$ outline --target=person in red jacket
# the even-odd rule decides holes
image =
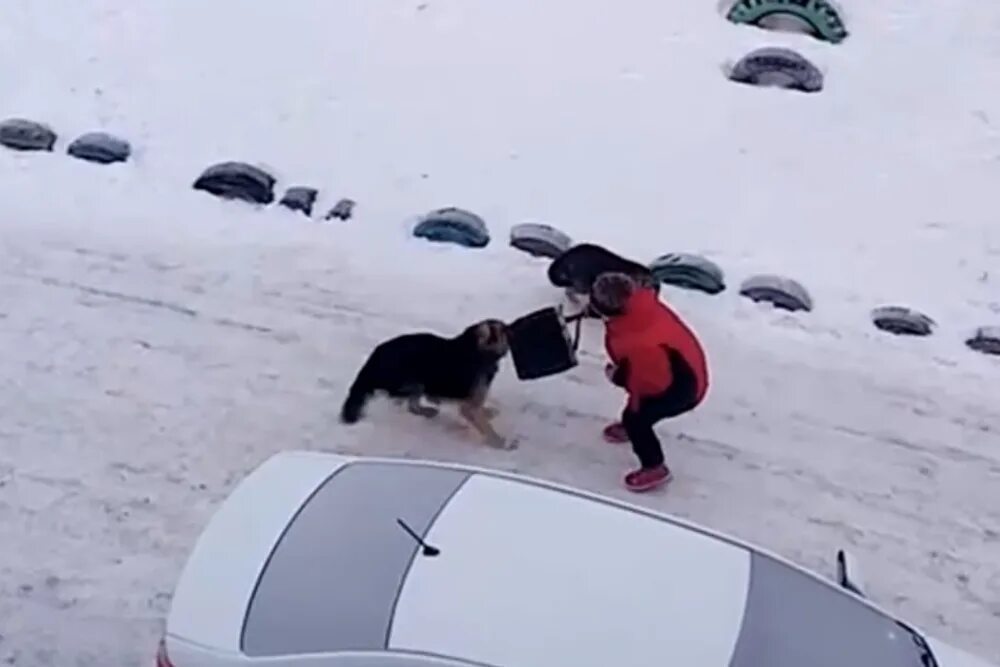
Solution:
[[[605,347],[611,361],[606,368],[608,379],[628,392],[628,401],[619,421],[604,428],[604,438],[613,442],[631,442],[641,468],[627,474],[624,481],[627,488],[634,491],[646,491],[668,482],[672,477],[653,427],[657,422],[691,411],[701,403],[707,394],[709,378],[706,356],[696,336],[675,312],[660,301],[655,290],[641,285],[623,273],[603,273],[595,280],[590,297],[590,306],[606,323]]]

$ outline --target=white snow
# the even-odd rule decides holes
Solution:
[[[600,442],[598,430],[621,407],[621,395],[603,381],[599,328],[587,327],[581,367],[557,378],[519,384],[508,367],[497,381],[498,427],[521,440],[516,452],[488,451],[455,422],[424,423],[380,404],[354,429],[336,422],[344,391],[369,348],[385,337],[417,328],[453,333],[480,316],[514,317],[557,300],[540,262],[504,246],[511,225],[537,219],[644,261],[671,250],[705,253],[723,266],[731,289],[715,298],[671,289],[667,296],[703,336],[711,356],[714,388],[704,408],[660,429],[677,478],[668,491],[633,499],[751,540],[822,572],[832,572],[834,551],[845,544],[861,559],[877,602],[948,641],[1000,661],[1000,361],[966,350],[962,340],[978,326],[1000,324],[1000,228],[996,206],[1000,168],[1000,4],[919,0],[843,3],[850,36],[842,45],[730,25],[713,2],[396,0],[391,2],[104,0],[49,6],[36,0],[8,0],[0,6],[1,115],[44,120],[61,134],[55,154],[0,154],[0,659],[12,665],[149,665],[175,578],[201,527],[233,484],[274,451],[308,448],[465,461],[528,473],[625,498],[619,478],[634,463],[629,451]],[[344,196],[358,201],[354,220],[321,224],[279,209],[222,202],[189,188],[204,166],[232,158],[273,167],[280,183],[320,186],[319,213]],[[816,95],[759,89],[726,82],[722,65],[767,44],[796,48],[826,72],[826,90]],[[479,251],[437,246],[406,236],[412,217],[447,204],[468,207],[489,221],[495,242]],[[810,288],[817,311],[801,315],[776,314],[736,296],[739,281],[757,272],[788,274]],[[71,138],[96,128],[119,133],[134,143],[134,160],[105,168],[63,155]],[[867,311],[886,302],[918,307],[941,323],[931,339],[901,339],[873,330]]]

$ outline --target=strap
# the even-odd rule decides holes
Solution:
[[[572,343],[571,342],[573,352],[578,351],[581,336],[582,322],[587,314],[587,308],[573,315],[562,317],[562,305],[556,307],[565,324],[575,323],[574,335]]]
[[[575,316],[575,331],[572,346],[574,352],[578,351],[579,346],[581,337],[581,333],[583,317],[583,314],[579,314],[581,315]]]

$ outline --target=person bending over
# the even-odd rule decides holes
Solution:
[[[605,347],[611,362],[606,367],[607,378],[614,384],[627,390],[628,399],[620,420],[607,426],[602,435],[610,442],[630,442],[641,466],[624,477],[625,486],[632,491],[647,491],[668,482],[672,475],[665,461],[660,442],[653,429],[659,421],[689,412],[701,404],[707,394],[709,378],[706,356],[694,332],[674,311],[660,301],[655,290],[640,284],[626,274],[607,271],[596,278],[590,296],[591,307],[606,322]]]

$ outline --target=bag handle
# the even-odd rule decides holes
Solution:
[[[574,336],[572,344],[572,348],[574,352],[577,352],[579,347],[581,336],[582,322],[587,312],[585,308],[584,310],[571,316],[565,318],[565,323],[571,323],[575,322],[575,327]]]

